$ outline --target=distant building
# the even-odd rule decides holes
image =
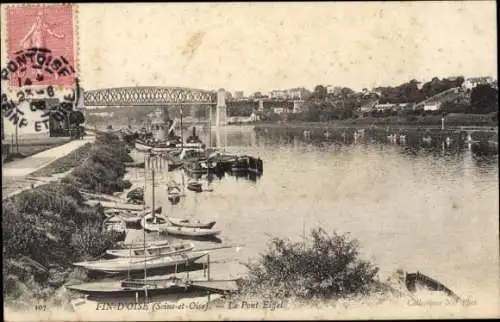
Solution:
[[[233,95],[233,97],[235,100],[239,100],[244,98],[244,92],[242,91],[235,91]]]
[[[465,79],[462,85],[463,88],[468,89],[470,90],[479,85],[482,85],[493,84],[494,81],[493,78],[488,76],[489,77],[473,77]]]
[[[311,93],[305,88],[301,87],[299,88],[295,88],[283,90],[274,90],[269,93],[269,97],[273,99],[290,100],[301,100],[308,96]]]
[[[423,107],[424,110],[427,111],[435,111],[440,109],[442,103],[440,102],[432,102],[430,103],[425,103]]]
[[[270,92],[270,98],[275,99],[286,99],[288,98],[288,94],[287,91],[283,90],[274,90]]]
[[[394,111],[399,111],[405,109],[410,108],[414,105],[411,103],[385,103],[387,104],[382,104],[368,105],[363,108],[365,108],[364,112],[372,110],[383,111],[389,110]]]
[[[326,85],[327,93],[332,95],[335,96],[340,95],[342,90],[342,87],[330,85]]]
[[[288,90],[288,98],[291,99],[295,99],[302,100],[310,94],[310,90],[309,92],[306,88],[301,87],[299,88],[293,88]]]

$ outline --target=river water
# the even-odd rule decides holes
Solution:
[[[375,262],[380,268],[380,277],[384,278],[400,268],[410,272],[419,271],[440,281],[463,297],[498,299],[499,279],[499,244],[498,235],[499,193],[498,162],[497,155],[476,157],[467,146],[409,147],[403,144],[379,143],[363,138],[348,144],[325,140],[312,142],[306,138],[256,132],[251,128],[226,128],[213,136],[212,141],[232,153],[242,153],[260,157],[264,162],[264,175],[252,180],[227,175],[211,182],[212,192],[195,193],[186,190],[186,198],[173,207],[167,200],[164,183],[169,177],[181,182],[180,172],[167,173],[156,170],[155,204],[161,204],[165,215],[217,220],[216,228],[222,230],[221,238],[224,242],[245,245],[240,249],[219,250],[214,258],[225,259],[225,277],[233,277],[246,271],[240,263],[256,258],[264,249],[271,236],[300,240],[305,232],[315,227],[350,234],[360,242],[362,256]],[[144,184],[143,169],[131,169],[127,176],[136,184]],[[147,204],[152,202],[150,187],[146,188]]]

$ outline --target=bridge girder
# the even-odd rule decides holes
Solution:
[[[112,88],[92,90],[85,90],[83,94],[85,106],[158,106],[184,104],[204,104],[215,105],[217,102],[217,93],[209,91],[196,89],[177,87],[121,87],[119,88]]]

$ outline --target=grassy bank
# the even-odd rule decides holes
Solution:
[[[78,276],[70,265],[76,261],[86,260],[98,256],[116,240],[117,236],[102,232],[103,215],[102,210],[84,205],[78,188],[83,188],[96,191],[97,187],[102,187],[104,192],[110,193],[123,190],[123,176],[125,172],[124,160],[128,160],[125,145],[115,135],[106,135],[97,138],[96,142],[91,148],[87,161],[75,168],[70,175],[59,182],[47,184],[21,193],[2,202],[4,258],[3,272],[4,300],[9,306],[32,308],[34,304],[39,304],[48,301],[53,304],[62,304],[65,299],[60,297],[63,284],[73,279],[82,280],[86,276]],[[77,158],[73,155],[65,164],[76,162]]]
[[[86,160],[90,155],[92,148],[92,143],[86,143],[86,144],[57,160],[45,167],[31,174],[31,176],[36,177],[45,177],[50,176],[54,174],[63,173],[71,169],[76,167]]]
[[[441,115],[414,115],[410,116],[398,116],[376,117],[371,116],[360,118],[355,118],[342,120],[338,120],[326,122],[305,122],[294,120],[271,122],[260,122],[255,124],[256,126],[277,127],[300,127],[304,126],[313,127],[326,127],[330,126],[341,127],[347,127],[364,128],[374,126],[388,126],[410,128],[422,127],[429,128],[440,128],[442,120]],[[451,113],[445,116],[445,127],[459,127],[463,126],[478,127],[498,127],[498,120],[494,118],[493,113],[487,114],[469,114]]]

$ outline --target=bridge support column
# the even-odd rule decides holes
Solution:
[[[217,97],[216,116],[216,126],[218,127],[221,125],[226,125],[227,123],[227,109],[225,101],[225,90],[223,89],[219,89],[217,93]]]
[[[260,99],[259,101],[259,105],[258,109],[259,111],[263,111],[264,110],[264,106],[263,99]]]

